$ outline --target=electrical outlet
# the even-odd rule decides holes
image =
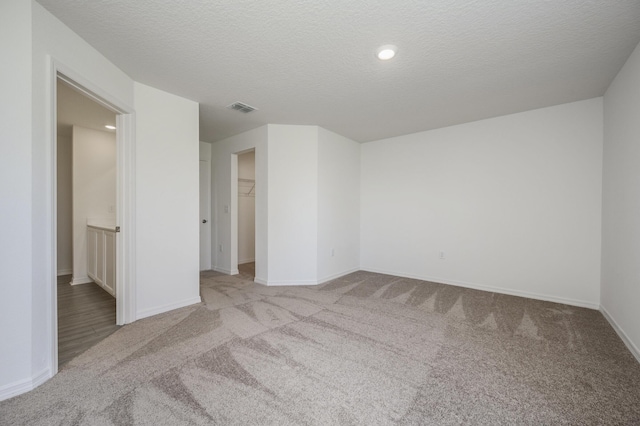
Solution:
[[[439,259],[444,260],[445,258],[445,252],[443,251],[439,251]]]
[[[224,206],[224,211],[225,213],[229,213],[229,206],[227,205]]]
[[[219,246],[219,251],[222,252],[223,252],[223,246],[221,243]]]

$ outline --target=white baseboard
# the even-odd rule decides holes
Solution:
[[[71,275],[73,271],[72,269],[59,269],[57,272],[57,276]]]
[[[254,282],[264,285],[269,286],[303,286],[318,285],[341,277],[360,270],[359,268],[354,268],[349,270],[334,274],[323,278],[318,280],[307,280],[285,281],[266,281],[258,278],[254,278]]]
[[[323,284],[329,281],[331,281],[349,274],[359,271],[360,269],[358,266],[357,268],[353,268],[346,271],[345,271],[328,276],[318,280],[317,284]]]
[[[640,361],[640,350],[632,341],[624,331],[615,320],[605,307],[601,305],[600,310],[603,315],[633,355],[639,363]]]
[[[267,286],[268,284],[269,283],[265,280],[261,279],[257,277],[254,277],[254,281],[255,283]]]
[[[255,258],[253,258],[249,259],[239,260],[238,262],[239,266],[240,264],[244,264],[248,263],[255,262]]]
[[[213,269],[214,271],[229,275],[234,275],[232,270],[218,267],[212,267],[212,271]],[[238,273],[237,271],[236,274]]]
[[[71,282],[69,283],[72,285],[76,285],[92,283],[94,282],[89,276],[85,277],[77,278],[73,277]]]
[[[201,303],[201,299],[200,296],[193,298],[189,299],[179,302],[165,305],[136,312],[136,320],[138,320],[159,314],[170,311],[176,309],[188,306],[195,304]]]
[[[451,280],[435,277],[413,275],[413,274],[400,273],[393,271],[389,271],[373,268],[364,267],[360,270],[371,272],[397,276],[401,277],[433,282],[462,287],[491,292],[534,299],[592,309],[597,310],[601,308],[598,304],[591,302],[530,292],[510,289],[460,281]]]
[[[281,281],[269,280],[266,285],[269,286],[303,286],[316,285],[319,283],[315,280],[303,280],[285,281]]]
[[[43,370],[33,378],[32,383],[33,381],[33,388],[35,388],[39,386],[45,382],[53,376],[49,368]]]
[[[52,377],[51,372],[48,368],[30,378],[22,380],[0,387],[0,402],[30,391],[34,389]]]

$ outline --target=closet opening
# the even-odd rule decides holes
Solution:
[[[244,278],[253,281],[255,277],[255,206],[256,193],[255,168],[255,149],[254,149],[237,154],[238,162],[238,195],[237,209],[238,239],[237,267],[240,275]]]

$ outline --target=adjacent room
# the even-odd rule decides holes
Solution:
[[[1,215],[7,225],[1,240],[0,357],[0,424],[637,424],[640,420],[640,191],[640,2],[528,1],[288,2],[90,2],[80,5],[70,0],[6,0],[0,7],[0,48],[8,64],[2,84]],[[107,304],[85,304],[88,288]],[[65,114],[75,97],[75,120]]]
[[[56,86],[57,98],[56,202],[57,269],[58,319],[58,366],[62,365],[117,330],[116,319],[115,267],[116,155],[115,113],[100,105],[58,78]]]

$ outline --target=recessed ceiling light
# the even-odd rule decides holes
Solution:
[[[115,126],[111,125],[105,125],[105,128],[112,130],[115,130],[116,128]]]
[[[377,58],[381,60],[385,61],[393,58],[397,52],[397,46],[388,44],[390,45],[384,45],[377,49],[376,54]]]

